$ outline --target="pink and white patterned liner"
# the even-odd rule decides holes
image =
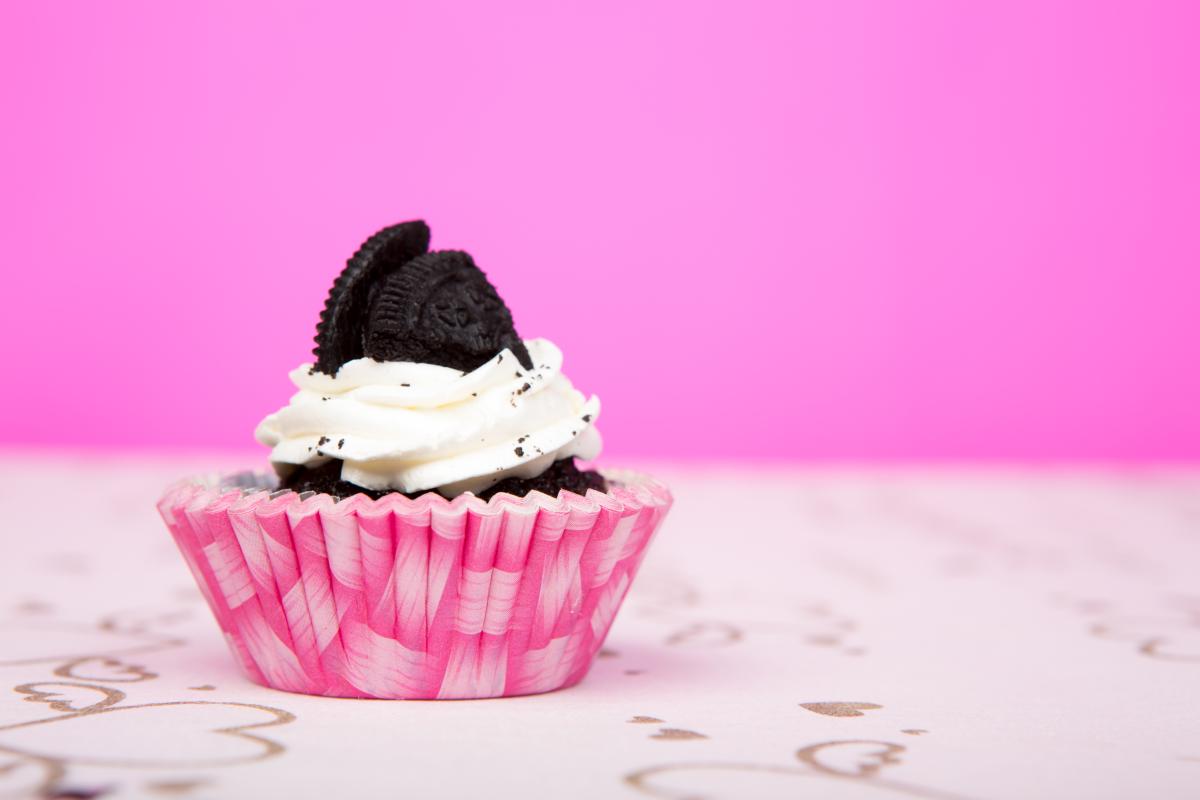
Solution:
[[[157,504],[246,676],[268,687],[317,695],[399,699],[463,699],[534,694],[573,685],[583,678],[608,631],[653,536],[673,502],[669,491],[651,478],[627,472],[609,472],[610,492],[561,493],[557,499],[536,491],[521,499],[502,493],[486,501],[466,494],[449,501],[431,492],[413,500],[397,494],[376,500],[360,495],[338,502],[328,495],[273,491],[274,478],[250,473],[179,482]]]

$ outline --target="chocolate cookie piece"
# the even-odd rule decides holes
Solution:
[[[459,251],[435,251],[416,257],[400,269],[387,273],[372,300],[367,320],[364,354],[378,361],[406,361],[437,364],[468,372],[482,365],[506,348],[512,351],[525,369],[533,369],[532,361],[513,324],[511,313],[488,280],[467,253]]]
[[[348,361],[363,357],[366,322],[372,299],[384,278],[428,250],[430,231],[424,221],[416,220],[387,227],[370,237],[348,261],[345,268],[335,281],[329,293],[317,327],[315,342],[316,370],[334,376],[340,366]]]
[[[481,498],[486,500],[502,491],[523,498],[528,492],[538,490],[554,498],[563,489],[582,495],[590,488],[603,492],[607,490],[607,482],[598,472],[579,470],[571,458],[555,461],[548,469],[536,477],[527,479],[515,478],[505,479],[479,494]],[[301,492],[313,492],[332,495],[339,500],[358,494],[364,494],[376,500],[394,492],[365,489],[341,479],[342,461],[334,459],[316,468],[300,467],[280,481],[280,488]],[[411,499],[426,492],[404,494]]]

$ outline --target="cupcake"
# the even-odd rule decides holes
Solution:
[[[429,250],[429,228],[418,220],[386,228],[365,241],[333,284],[317,327],[315,359],[289,374],[298,390],[285,407],[263,419],[255,438],[271,448],[271,471],[193,478],[171,486],[159,503],[160,511],[245,674],[271,688],[330,696],[406,699],[479,698],[540,693],[581,681],[602,644],[652,537],[672,503],[667,488],[642,474],[581,468],[600,453],[599,399],[579,393],[562,372],[563,355],[548,339],[520,339],[507,306],[468,253]]]

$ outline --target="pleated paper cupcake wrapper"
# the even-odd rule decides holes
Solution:
[[[523,498],[500,494],[486,502],[468,494],[448,501],[433,493],[414,500],[398,495],[375,500],[361,495],[338,502],[328,495],[274,491],[274,477],[250,473],[181,482],[168,490],[158,506],[245,674],[257,683],[282,690],[330,696],[407,699],[478,698],[532,694],[573,685],[584,677],[673,498],[664,486],[642,475],[609,472],[610,492],[549,496],[535,491]]]

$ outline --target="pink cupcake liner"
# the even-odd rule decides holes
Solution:
[[[672,500],[669,490],[647,476],[609,472],[610,492],[562,493],[556,499],[536,491],[521,499],[501,493],[487,502],[466,494],[449,501],[431,492],[414,500],[396,494],[376,501],[361,495],[338,502],[329,496],[275,491],[272,477],[250,473],[181,482],[169,489],[157,505],[241,667],[251,680],[272,688],[328,696],[403,699],[462,699],[534,694],[573,685],[584,677]]]

